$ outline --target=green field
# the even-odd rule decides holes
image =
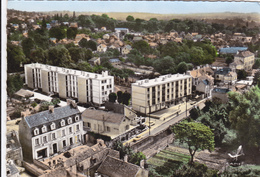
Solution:
[[[176,171],[182,164],[185,164],[189,162],[190,156],[188,155],[183,154],[175,152],[173,152],[170,148],[166,148],[168,149],[163,150],[159,153],[153,157],[147,160],[148,165],[154,170],[154,174],[157,174],[161,176],[171,176],[175,170]],[[153,176],[158,176],[156,175],[150,175]]]

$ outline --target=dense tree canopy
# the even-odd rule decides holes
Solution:
[[[244,93],[245,94],[241,94],[234,92],[230,92],[229,94],[229,98],[232,110],[229,114],[229,116],[232,126],[236,131],[237,129],[238,137],[242,145],[249,150],[250,148],[254,149],[255,148],[259,148],[260,146],[260,129],[259,131],[260,123],[260,90],[258,86],[251,88],[249,91]]]
[[[71,58],[68,50],[62,45],[56,45],[58,46],[51,47],[48,52],[48,64],[56,66],[60,66],[64,67],[69,66],[69,65],[71,62]]]

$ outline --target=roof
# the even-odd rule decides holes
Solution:
[[[113,63],[118,62],[120,62],[120,60],[118,59],[109,59],[109,62]]]
[[[28,97],[26,96],[30,97],[34,95],[34,93],[28,90],[21,89],[14,94],[22,97]]]
[[[246,57],[254,55],[252,52],[248,51],[241,51],[234,57]]]
[[[6,165],[6,169],[9,170],[10,174],[8,175],[14,175],[18,173],[19,175],[19,171],[15,165],[16,164],[14,164],[11,162],[7,162]]]
[[[166,74],[168,75],[163,75],[158,78],[152,79],[148,80],[150,79],[139,80],[134,83],[132,83],[132,87],[134,84],[135,86],[144,87],[150,87],[163,84],[172,82],[185,79],[192,78],[190,75],[181,74],[177,74],[171,75],[173,74]]]
[[[128,30],[128,28],[115,28],[115,30]]]
[[[118,124],[120,124],[124,118],[124,115],[122,114],[112,112],[108,112],[100,110],[98,110],[86,109],[82,114],[83,120],[84,118],[96,120],[98,121],[102,121],[105,120],[105,122],[113,123]]]
[[[94,57],[89,60],[90,61],[95,61],[101,58],[98,57]]]
[[[227,88],[215,88],[214,87],[213,92],[222,93],[228,93],[230,90]]]
[[[222,48],[220,49],[220,53],[233,54],[237,54],[238,51],[244,51],[248,49],[248,47],[231,47],[227,48]]]
[[[30,116],[25,117],[25,120],[30,128],[45,124],[51,122],[67,117],[80,113],[80,112],[77,107],[75,107],[71,105],[67,105],[67,106],[56,108],[54,108],[54,112],[52,114],[49,110],[41,112],[38,113]]]
[[[107,156],[105,160],[102,163],[98,169],[97,172],[108,176],[119,177],[119,176],[128,177],[135,177],[138,172],[140,169],[140,167],[136,165],[126,162],[125,162],[122,160],[109,156]]]
[[[215,71],[215,74],[225,75],[229,73],[231,70],[230,68],[221,68],[223,69],[219,69]]]

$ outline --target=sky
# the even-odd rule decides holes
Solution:
[[[171,14],[177,14],[200,13],[204,13],[227,12],[233,12],[248,13],[255,12],[260,13],[260,2],[197,2],[168,1],[105,1],[48,1],[28,1],[20,0],[22,1],[13,0],[11,1],[9,0],[7,7],[8,9],[12,9],[24,11],[33,11],[37,12],[50,11],[64,11],[62,10],[81,12],[144,12],[148,13]]]

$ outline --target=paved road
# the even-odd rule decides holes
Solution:
[[[182,104],[180,110],[181,108],[181,113],[178,115],[173,115],[168,118],[159,125],[156,127],[151,127],[150,134],[153,135],[157,134],[158,133],[163,130],[167,129],[170,126],[175,124],[189,116],[189,110],[193,108],[195,105],[199,107],[200,109],[204,107],[204,102],[207,100],[205,99],[194,105],[188,105],[187,114],[187,117],[186,115],[186,104]],[[147,130],[141,134],[144,137],[149,135],[149,130]]]

